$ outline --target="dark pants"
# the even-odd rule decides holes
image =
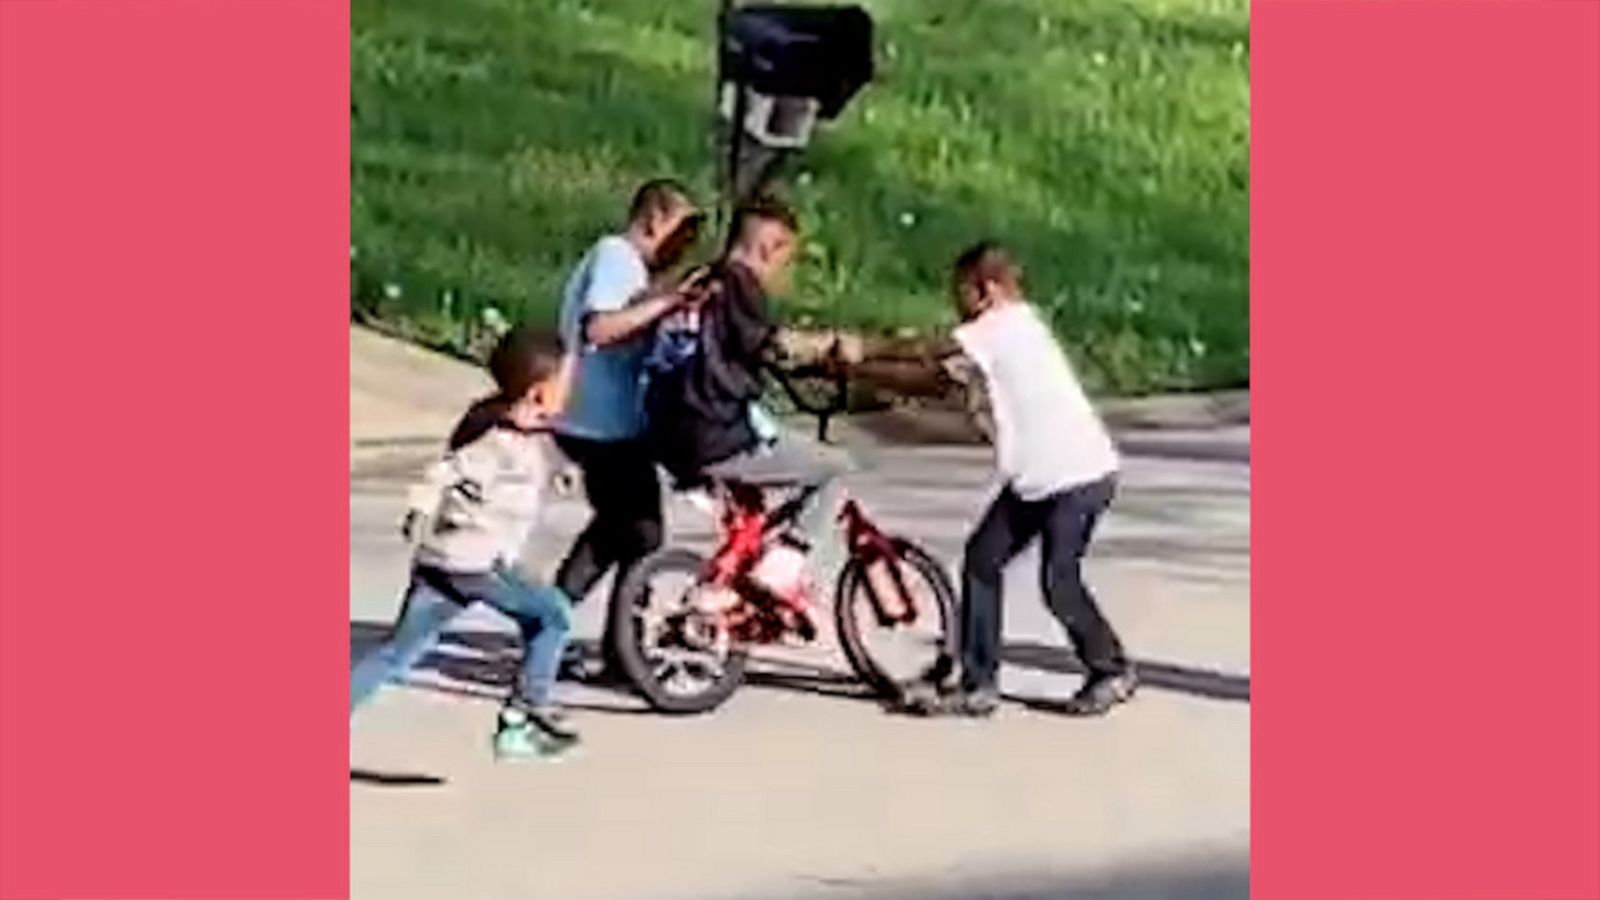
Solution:
[[[1046,604],[1065,628],[1078,657],[1092,675],[1117,674],[1128,668],[1120,641],[1098,607],[1082,576],[1081,563],[1099,518],[1108,507],[1115,493],[1115,478],[1110,476],[1100,481],[1068,490],[1037,501],[1024,501],[1008,486],[999,494],[967,541],[963,566],[962,630],[963,684],[970,690],[996,687],[1002,637],[1002,577],[1005,566],[1037,537],[1041,539],[1041,583]]]
[[[556,441],[564,453],[581,469],[593,517],[567,554],[556,575],[555,585],[576,602],[581,602],[607,572],[615,567],[619,581],[638,560],[656,550],[662,542],[663,522],[661,490],[653,457],[645,443],[637,440],[605,442],[562,436]]]

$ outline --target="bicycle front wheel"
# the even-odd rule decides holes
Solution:
[[[895,698],[903,685],[934,672],[949,672],[958,651],[957,636],[956,595],[947,571],[935,558],[908,540],[893,539],[895,557],[878,565],[896,565],[905,590],[904,602],[909,602],[916,615],[909,621],[894,615],[900,608],[899,598],[885,598],[886,611],[873,601],[872,583],[862,559],[852,558],[842,570],[836,587],[835,606],[836,625],[844,655],[857,675],[883,696]]]

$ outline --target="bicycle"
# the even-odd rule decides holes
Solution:
[[[705,713],[723,704],[744,681],[750,648],[796,637],[809,644],[819,636],[815,589],[799,573],[806,561],[791,531],[796,516],[811,497],[809,488],[769,511],[766,490],[794,489],[792,485],[719,483],[712,486],[720,502],[721,541],[709,557],[681,547],[667,547],[638,562],[620,585],[609,612],[623,672],[640,695],[657,711],[678,714]],[[911,678],[939,680],[949,677],[956,651],[956,596],[945,568],[915,543],[881,530],[854,499],[844,498],[836,516],[849,554],[833,588],[834,626],[848,663],[858,676],[880,694],[892,699]],[[871,648],[864,625],[910,637],[919,657],[931,650],[931,659],[914,660],[905,676]],[[687,581],[680,596],[667,590],[668,602],[657,609],[658,581],[675,575]],[[920,637],[917,628],[932,625],[932,637]]]

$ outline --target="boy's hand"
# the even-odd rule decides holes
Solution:
[[[709,266],[699,266],[687,273],[678,283],[674,293],[680,303],[699,303],[719,290],[720,285],[710,280],[711,270]]]
[[[678,292],[685,292],[692,289],[705,280],[710,273],[710,266],[701,265],[691,269],[678,281]]]

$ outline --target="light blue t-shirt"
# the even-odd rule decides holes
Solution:
[[[590,313],[622,310],[648,284],[649,274],[642,256],[627,239],[613,235],[600,239],[582,259],[565,286],[559,322],[563,344],[580,352],[569,405],[558,427],[562,433],[593,440],[624,440],[638,436],[644,429],[643,390],[643,362],[649,347],[648,333],[600,348],[588,342],[582,333],[585,319]]]

